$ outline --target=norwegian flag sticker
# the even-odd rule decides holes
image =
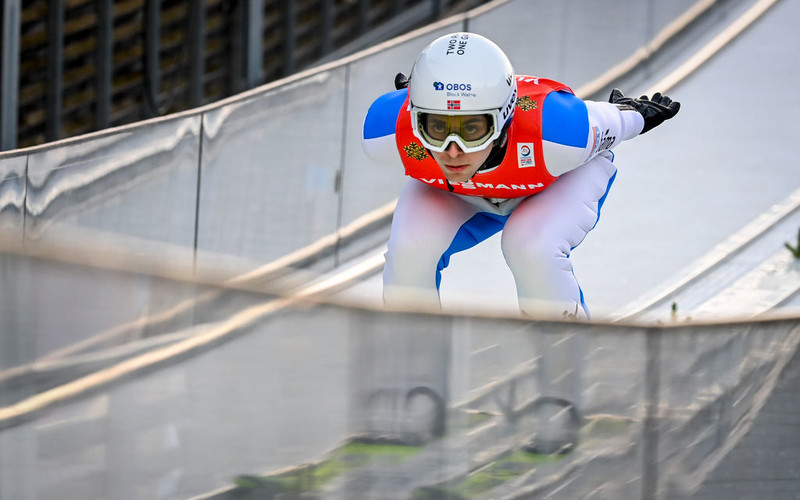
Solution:
[[[447,103],[447,109],[450,110],[460,110],[461,108],[461,101],[459,100],[448,100]]]

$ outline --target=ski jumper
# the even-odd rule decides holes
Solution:
[[[436,161],[426,152],[412,132],[409,113],[400,113],[397,120],[396,139],[406,175],[420,180],[429,185],[461,194],[479,196],[490,198],[509,198],[526,196],[540,192],[557,178],[550,174],[545,166],[542,150],[541,109],[538,104],[550,92],[560,90],[571,93],[570,89],[564,85],[550,80],[538,79],[536,83],[521,81],[517,83],[519,95],[515,117],[508,131],[507,153],[500,164],[494,168],[477,173],[472,181],[447,185],[445,177]],[[408,97],[402,107],[408,108]]]
[[[402,190],[393,219],[384,272],[384,300],[389,304],[437,303],[441,272],[448,264],[451,254],[468,249],[502,230],[501,249],[515,280],[520,309],[527,314],[568,314],[580,318],[588,315],[583,294],[574,275],[569,256],[597,223],[601,208],[616,174],[610,148],[639,134],[645,122],[635,110],[622,110],[613,104],[580,100],[566,86],[557,82],[528,76],[517,76],[518,100],[509,130],[505,154],[498,165],[478,172],[469,181],[448,183],[437,163],[421,145],[411,130],[406,89],[384,94],[373,103],[365,118],[363,144],[368,156],[379,161],[396,163],[398,155],[410,180]]]

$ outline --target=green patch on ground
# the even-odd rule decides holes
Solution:
[[[352,469],[372,463],[378,460],[390,464],[401,464],[415,455],[420,451],[420,447],[387,444],[374,444],[355,442],[349,442],[330,453],[329,457],[319,462],[295,467],[287,471],[272,475],[256,476],[240,476],[234,479],[234,483],[237,487],[247,490],[261,490],[268,491],[274,494],[289,492],[303,493],[321,490],[333,479]]]
[[[241,493],[259,498],[270,498],[283,493],[292,493],[303,496],[297,498],[315,498],[334,479],[356,468],[378,462],[389,466],[402,464],[419,453],[424,447],[382,442],[376,443],[354,438],[333,451],[320,461],[291,468],[278,473],[260,476],[240,476],[233,480]],[[564,454],[538,454],[520,449],[503,455],[495,461],[465,476],[433,486],[417,489],[411,497],[415,500],[467,500],[481,497],[494,488],[531,472],[541,465],[556,462],[565,458]],[[610,415],[593,415],[585,418],[580,434],[579,441],[609,438],[625,433],[635,421],[629,418]],[[495,415],[483,412],[468,412],[463,424],[472,427],[485,423]]]
[[[411,446],[388,444],[373,444],[357,442],[349,442],[334,452],[334,456],[344,457],[349,456],[382,457],[394,457],[402,462],[416,455],[422,448],[418,446]]]
[[[427,500],[448,499],[452,500],[476,498],[493,488],[509,481],[513,480],[534,469],[539,465],[558,461],[564,458],[564,455],[542,455],[519,450],[508,454],[486,466],[458,480],[449,482],[440,486],[420,489],[414,492],[413,500]]]

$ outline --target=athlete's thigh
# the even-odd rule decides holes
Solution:
[[[553,184],[543,191],[524,200],[511,214],[504,230],[504,237],[524,240],[528,237],[538,237],[551,238],[563,242],[567,252],[579,244],[597,222],[602,201],[607,194],[617,169],[607,157],[599,156],[582,166],[559,177]]]
[[[461,226],[479,211],[476,207],[441,189],[430,187],[417,180],[409,180],[400,195],[392,222],[390,241],[390,253],[393,248],[406,248],[416,252],[420,257],[424,254],[434,256],[437,260],[449,246]]]

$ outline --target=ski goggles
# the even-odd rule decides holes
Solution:
[[[437,152],[444,152],[449,146],[451,142],[455,142],[463,152],[468,153],[479,151],[489,146],[501,134],[496,110],[487,113],[455,114],[444,114],[432,112],[422,109],[411,109],[412,121],[415,134],[427,149]]]

